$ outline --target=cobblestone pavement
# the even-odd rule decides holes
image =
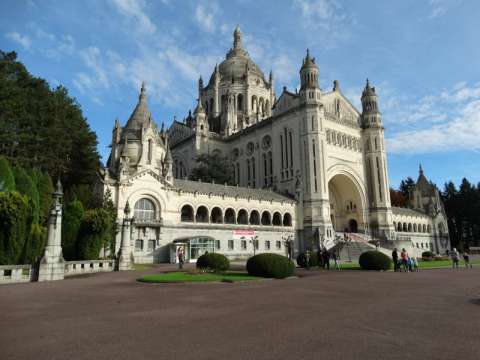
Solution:
[[[386,273],[355,271],[300,271],[301,278],[237,283],[171,284],[145,284],[134,281],[141,274],[172,270],[173,266],[160,266],[143,271],[107,273],[55,282],[8,285],[0,285],[0,359],[251,359],[463,359],[480,359],[480,269],[453,271],[448,269],[423,271],[418,273]]]

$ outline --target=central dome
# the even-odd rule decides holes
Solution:
[[[247,73],[250,75],[255,75],[263,79],[264,79],[264,74],[260,69],[251,59],[247,51],[242,48],[242,35],[239,26],[237,26],[234,32],[234,46],[229,51],[226,56],[226,60],[219,64],[219,72],[222,78],[234,78],[236,79],[244,77]]]

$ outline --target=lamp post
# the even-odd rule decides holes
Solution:
[[[293,238],[292,234],[283,234],[282,237],[283,243],[285,247],[287,253],[287,257],[291,260],[293,258],[294,244]]]
[[[250,240],[250,241],[253,245],[253,254],[255,257],[257,244],[258,238],[258,236],[257,235],[253,236]]]

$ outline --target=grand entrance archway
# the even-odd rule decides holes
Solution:
[[[364,209],[364,200],[363,193],[361,189],[352,178],[344,174],[337,174],[330,179],[329,184],[330,211],[332,224],[336,232],[364,232],[365,228]]]

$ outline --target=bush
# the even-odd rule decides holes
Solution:
[[[200,269],[213,271],[216,272],[225,271],[229,269],[230,265],[229,261],[224,255],[217,253],[207,253],[200,256],[197,260],[196,267]]]
[[[319,260],[316,252],[310,252],[309,266],[311,267],[318,266],[319,264]],[[298,266],[305,268],[306,266],[306,260],[305,253],[300,253],[297,257],[296,261],[297,261]]]
[[[47,240],[47,229],[39,224],[32,224],[30,230],[28,237],[26,238],[22,256],[20,262],[24,264],[31,264],[35,262],[38,258],[42,256]]]
[[[28,198],[16,192],[0,192],[0,264],[18,264],[21,258],[27,236],[30,230],[31,222],[31,211]]]
[[[434,256],[434,254],[430,251],[425,251],[423,252],[422,253],[422,258],[433,258]]]
[[[33,170],[30,172],[30,176],[34,182],[38,192],[39,196],[39,222],[41,225],[45,225],[49,217],[50,212],[53,201],[52,196],[54,189],[51,179],[49,175],[38,170]]]
[[[111,232],[111,218],[109,213],[102,209],[95,209],[86,211],[81,221],[78,235],[77,248],[77,252],[79,260],[91,260],[98,259],[102,248],[108,240]]]
[[[360,255],[359,260],[359,264],[362,269],[367,270],[389,270],[393,261],[386,255],[380,252],[376,251],[366,251]]]
[[[254,256],[249,259],[247,263],[247,270],[250,275],[263,277],[270,278],[283,278],[288,277],[293,275],[295,270],[295,266],[293,262],[286,257],[277,254],[267,253],[263,253]]]

